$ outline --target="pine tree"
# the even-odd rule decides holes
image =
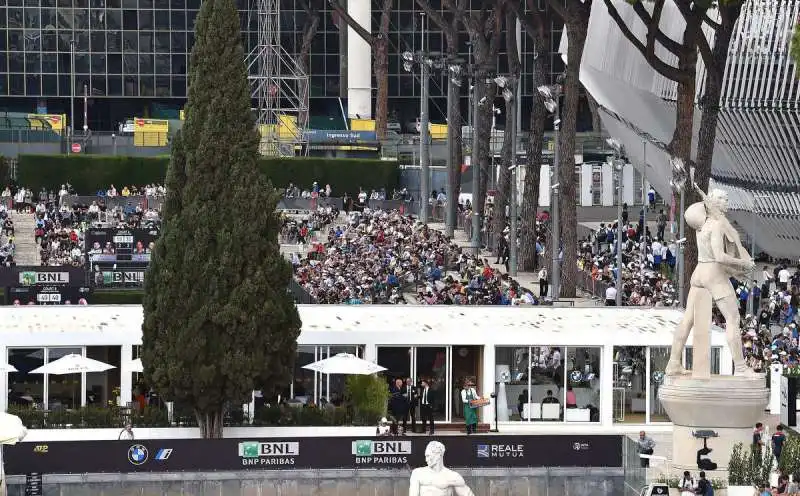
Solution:
[[[276,207],[279,196],[258,169],[258,142],[239,28],[239,14],[233,0],[204,0],[197,20],[196,39],[191,56],[189,93],[184,127],[173,143],[162,228],[145,281],[143,340],[142,356],[146,378],[164,398],[193,408],[204,438],[221,438],[224,413],[230,406],[248,402],[253,389],[276,388],[289,382],[301,320],[286,288],[292,274],[288,262],[280,255],[277,237],[280,226]]]

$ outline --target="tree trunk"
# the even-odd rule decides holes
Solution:
[[[448,91],[452,92],[447,111],[448,139],[452,145],[449,149],[450,157],[450,168],[448,172],[448,179],[451,195],[447,199],[446,214],[445,219],[449,218],[453,219],[454,228],[458,226],[458,200],[461,188],[463,155],[462,130],[462,116],[460,104],[461,87],[452,82],[448,76]],[[443,31],[446,40],[448,56],[454,59],[458,57],[458,32],[456,26],[439,26]]]
[[[309,76],[309,56],[313,40],[317,33],[320,21],[320,14],[312,8],[306,3],[302,3],[307,17],[303,30],[302,41],[300,51],[298,58],[298,63],[303,73]],[[307,127],[309,116],[309,109],[307,108],[298,115],[298,125],[302,128]],[[300,96],[306,95],[306,98],[310,97],[309,92],[309,83],[308,79],[300,79],[299,86]],[[309,103],[307,98],[306,104]]]
[[[221,439],[223,436],[223,425],[224,411],[201,412],[196,410],[195,413],[202,438],[207,439]]]
[[[686,51],[679,57],[678,68],[681,73],[687,74],[687,81],[677,85],[676,108],[676,127],[671,141],[668,147],[672,155],[683,160],[687,167],[692,163],[691,158],[696,88],[696,68],[697,62],[696,41],[696,32],[688,27],[684,30],[683,43],[685,47],[696,47]],[[697,247],[695,233],[688,233],[683,248],[683,264],[684,284],[688,285],[691,278],[691,274],[697,262]],[[697,198],[689,182],[684,190],[686,208],[695,202]],[[684,295],[688,295],[688,289],[684,287]],[[680,304],[685,305],[685,298]],[[679,212],[679,220],[683,214]],[[687,18],[687,23],[693,22]]]
[[[373,37],[374,67],[377,88],[375,108],[375,124],[377,139],[381,141],[386,139],[388,119],[388,86],[389,82],[388,73],[388,40],[391,14],[394,0],[383,0],[379,29],[378,35]]]
[[[511,172],[508,168],[512,163],[512,134],[511,127],[514,126],[515,113],[515,105],[512,100],[505,105],[505,114],[506,120],[503,143],[501,164],[498,166],[497,183],[495,190],[492,218],[493,247],[496,255],[499,255],[500,240],[507,223],[506,209],[508,206],[510,215],[510,202]],[[509,80],[509,89],[513,83]],[[510,236],[509,243],[513,241]]]
[[[519,256],[522,271],[531,271],[536,269],[538,265],[536,250],[537,233],[536,228],[536,222],[540,192],[540,175],[542,151],[544,142],[544,130],[547,113],[542,99],[537,92],[534,96],[531,110],[529,138],[526,151],[527,160],[526,164],[521,212],[521,240]],[[534,88],[546,84],[546,65],[544,61],[545,57],[540,57],[535,61],[534,70]]]
[[[564,84],[564,101],[561,119],[561,130],[559,137],[559,202],[561,231],[561,245],[563,249],[563,257],[561,265],[560,297],[576,298],[577,274],[577,218],[575,168],[575,139],[580,90],[579,73],[588,27],[588,12],[581,12],[583,6],[569,2],[567,9],[572,13],[565,21],[569,41]],[[554,256],[558,255],[556,242]]]
[[[380,142],[386,138],[388,111],[388,50],[386,37],[377,37],[373,45],[374,59],[373,67],[375,74],[377,90],[375,104],[375,126],[377,138]]]
[[[719,114],[719,106],[722,90],[722,82],[727,62],[734,26],[741,12],[741,5],[720,7],[721,21],[720,26],[716,31],[716,35],[712,53],[713,64],[706,64],[708,72],[703,89],[703,96],[700,101],[701,117],[698,136],[697,151],[697,159],[695,163],[695,182],[704,191],[708,191],[712,170],[712,164]],[[687,282],[697,264],[697,255],[696,240],[694,236],[687,236],[687,249],[689,238],[692,238],[692,249],[684,252],[685,276]],[[692,202],[699,201],[699,196],[693,189],[692,194],[686,198]],[[755,257],[756,253],[750,253],[751,257]]]
[[[481,126],[477,128],[480,171],[479,192],[479,201],[477,204],[480,208],[481,217],[482,221],[481,225],[489,229],[490,225],[486,223],[485,215],[486,211],[485,206],[488,195],[488,185],[495,181],[494,171],[492,166],[493,158],[492,148],[493,128],[493,103],[496,92],[496,87],[494,83],[483,83],[484,88],[483,95],[486,96],[485,103],[478,109],[481,116]]]

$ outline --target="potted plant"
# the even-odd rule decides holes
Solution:
[[[733,448],[728,467],[728,477],[727,496],[753,496],[755,486],[763,484],[768,485],[772,467],[772,455],[770,449],[766,446],[760,453],[744,448],[743,443],[738,443]]]

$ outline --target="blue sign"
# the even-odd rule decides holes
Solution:
[[[306,140],[310,143],[354,144],[369,143],[373,143],[377,141],[377,136],[375,131],[359,131],[337,130],[308,130],[304,132]]]

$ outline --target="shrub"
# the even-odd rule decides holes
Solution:
[[[351,411],[354,425],[376,425],[378,420],[386,414],[389,395],[387,384],[383,377],[376,375],[351,375],[346,378],[345,402]]]
[[[111,183],[120,188],[124,185],[143,185],[153,183],[164,183],[169,157],[142,157],[87,155],[37,155],[23,154],[18,157],[17,179],[20,184],[39,192],[42,187],[58,191],[61,184],[70,183],[79,194],[92,194],[101,189],[106,190]],[[347,192],[352,195],[357,194],[358,188],[375,189],[386,188],[388,192],[399,185],[399,171],[396,162],[364,159],[334,159],[318,157],[300,157],[296,158],[261,158],[259,164],[262,171],[277,189],[282,189],[291,182],[305,188],[310,188],[315,180],[323,189],[326,184],[331,184],[334,196],[340,196]]]

